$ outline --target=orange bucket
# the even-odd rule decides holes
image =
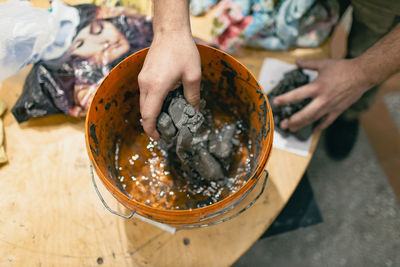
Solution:
[[[184,210],[171,210],[153,207],[129,197],[124,191],[116,175],[115,151],[116,141],[128,127],[134,127],[141,129],[140,123],[139,88],[137,78],[145,59],[148,48],[142,50],[128,57],[113,69],[99,87],[91,102],[86,119],[85,131],[87,150],[91,163],[102,182],[115,198],[128,209],[132,211],[131,216],[123,216],[129,218],[135,213],[151,220],[173,226],[179,229],[206,226],[226,221],[236,216],[251,206],[262,193],[266,184],[267,174],[265,170],[266,164],[271,152],[273,135],[273,118],[269,103],[265,94],[255,78],[244,66],[231,56],[217,49],[202,45],[197,45],[201,57],[202,71],[202,83],[209,96],[220,99],[228,106],[235,107],[239,115],[244,118],[249,126],[248,136],[252,143],[252,149],[253,159],[251,163],[251,172],[247,174],[247,180],[240,189],[221,200],[215,203],[204,207]]]

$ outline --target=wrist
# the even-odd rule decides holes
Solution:
[[[376,79],[376,75],[374,75],[371,71],[368,66],[369,64],[365,62],[365,61],[361,56],[353,59],[350,59],[349,62],[351,62],[351,67],[353,70],[355,79],[358,86],[365,88],[365,91],[380,83],[379,79]]]
[[[175,27],[170,25],[168,26],[161,26],[156,28],[158,29],[154,29],[154,37],[167,37],[173,35],[182,36],[180,37],[192,36],[190,28],[190,26],[183,27],[181,26],[177,26]]]
[[[189,0],[154,0],[154,8],[153,27],[154,35],[160,35],[177,33],[180,34],[191,34],[190,26],[189,7]]]
[[[175,44],[181,44],[185,43],[186,44],[189,42],[194,42],[193,36],[192,35],[190,31],[183,31],[177,30],[175,31],[166,31],[155,33],[153,39],[152,44],[159,44],[167,45],[168,43],[172,45]]]

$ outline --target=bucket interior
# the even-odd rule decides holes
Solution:
[[[137,79],[148,50],[142,50],[126,59],[113,69],[98,89],[93,99],[87,116],[86,127],[87,142],[90,158],[95,166],[96,171],[101,173],[104,178],[110,184],[123,194],[129,196],[133,202],[135,201],[126,189],[126,185],[118,174],[119,162],[119,153],[125,143],[141,142],[146,137],[140,124],[139,89]],[[246,174],[245,183],[252,179],[257,179],[260,172],[264,169],[272,141],[272,135],[271,131],[272,119],[266,97],[258,83],[245,67],[228,55],[210,47],[198,46],[202,63],[202,88],[201,97],[217,109],[228,110],[243,121],[247,130],[247,138],[252,143],[250,152],[253,156],[250,165],[250,171]],[[135,203],[136,206],[146,203]]]

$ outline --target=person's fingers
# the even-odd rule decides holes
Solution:
[[[315,91],[318,89],[318,85],[316,82],[312,82],[312,83],[302,86],[296,89],[286,93],[279,96],[274,99],[274,104],[278,106],[283,105],[289,104],[290,103],[294,103],[313,96]]]
[[[297,66],[303,68],[315,70],[318,70],[325,66],[328,60],[329,59],[313,59],[307,60],[298,59],[296,62]]]
[[[156,140],[160,138],[158,131],[156,129],[156,125],[157,119],[162,107],[165,98],[168,91],[164,90],[159,90],[157,91],[153,90],[148,92],[144,102],[143,106],[141,106],[142,126],[145,132],[152,138]]]
[[[149,75],[149,71],[143,70],[139,73],[138,80],[140,91],[140,111],[142,119],[141,122],[143,128],[146,134],[150,137],[156,140],[160,138],[158,131],[156,129],[156,122],[166,96],[170,88],[174,82],[173,80],[168,80],[167,82],[160,76],[154,79],[154,75]]]
[[[140,95],[139,93],[140,99],[140,108],[141,110],[143,106],[144,108],[145,102],[145,100],[147,95],[147,91],[148,90],[144,89],[144,87],[140,87]]]
[[[321,123],[320,122],[316,128],[316,131],[321,131],[325,129],[329,126],[336,120],[339,115],[335,113],[330,113],[332,114],[329,114],[323,119]]]
[[[182,82],[184,90],[184,96],[187,102],[191,105],[197,109],[199,105],[200,99],[200,89],[201,75],[201,71],[197,72],[192,72],[183,76],[182,78]]]
[[[280,125],[282,129],[288,129],[293,132],[297,131],[305,126],[310,124],[322,117],[324,114],[325,116],[324,111],[323,112],[324,107],[320,102],[318,99],[314,99],[313,101],[301,110],[293,115],[289,118],[282,121]]]
[[[142,69],[138,76],[138,82],[140,94],[140,108],[141,110],[144,105],[148,90],[149,85],[148,85],[146,77],[145,76],[142,72],[144,70]]]

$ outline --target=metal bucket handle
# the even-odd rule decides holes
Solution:
[[[269,174],[267,170],[265,168],[265,178],[263,182],[262,188],[259,194],[245,207],[243,209],[227,218],[214,222],[204,224],[196,225],[185,225],[181,226],[176,229],[177,231],[182,229],[189,228],[200,228],[214,225],[222,223],[230,220],[236,217],[245,211],[253,205],[259,198],[263,193],[265,189],[266,184]],[[131,219],[136,212],[134,209],[129,215],[125,215],[115,211],[110,208],[105,201],[101,195],[97,187],[94,176],[92,165],[90,165],[92,180],[96,193],[107,210],[113,214],[117,215],[126,219]]]
[[[91,173],[92,181],[96,192],[101,201],[107,210],[113,214],[117,215],[126,219],[129,219],[133,217],[133,215],[137,212],[134,210],[130,213],[132,214],[126,215],[122,214],[111,209],[107,204],[101,195],[96,184],[94,176],[93,169],[92,165],[90,165],[90,169]]]
[[[243,209],[227,218],[214,222],[204,224],[196,225],[184,225],[177,228],[177,231],[182,229],[189,228],[200,228],[214,225],[222,223],[230,220],[236,217],[245,211],[253,205],[260,197],[263,193],[264,192],[268,176],[269,176],[269,172],[265,169],[265,178],[263,182],[262,188],[259,194],[245,207]]]

